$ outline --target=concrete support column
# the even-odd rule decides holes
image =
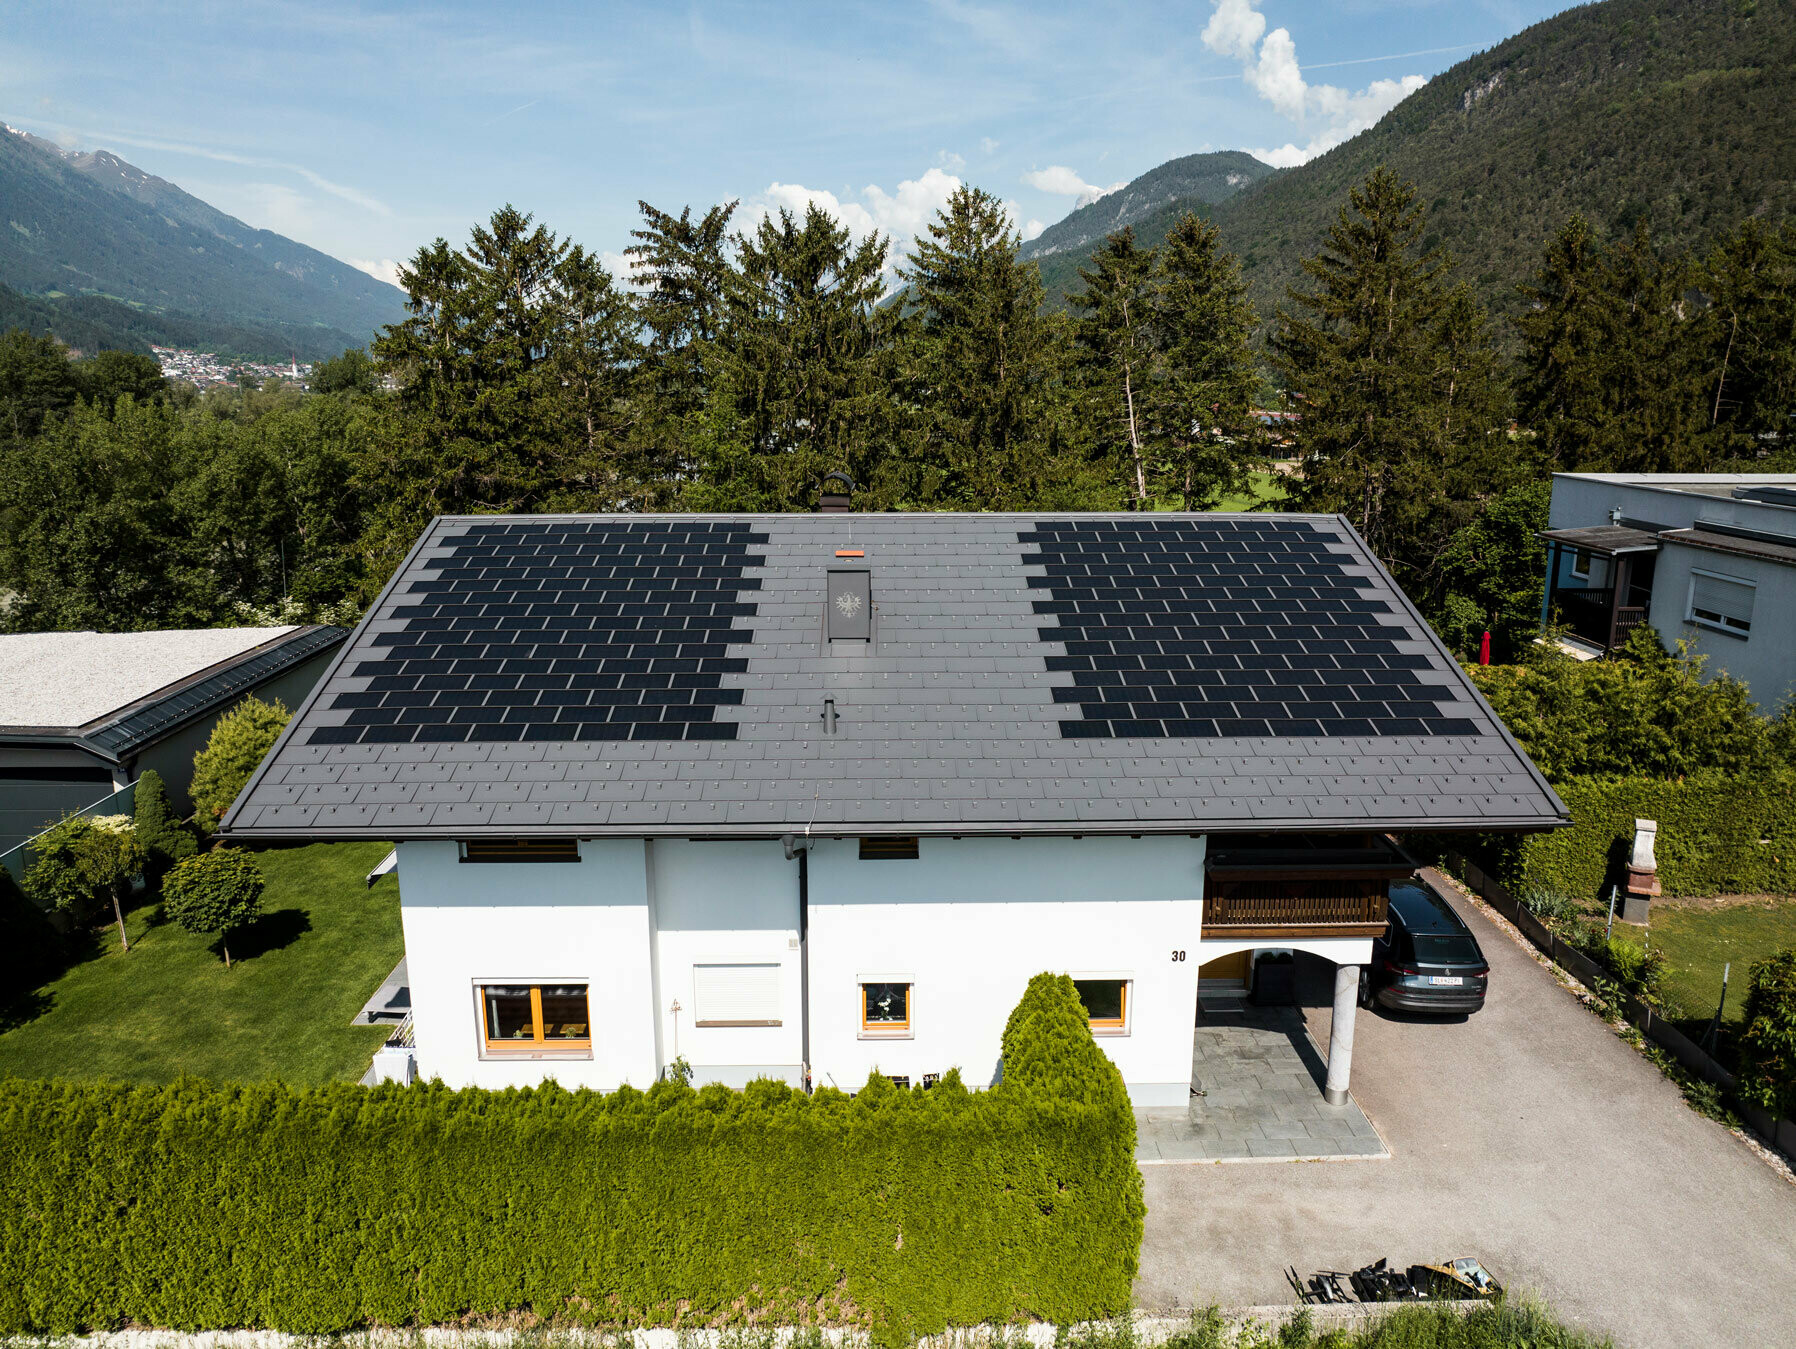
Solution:
[[[1354,1022],[1357,1010],[1360,966],[1340,963],[1336,968],[1334,997],[1325,1092],[1325,1099],[1331,1104],[1340,1105],[1348,1102]]]

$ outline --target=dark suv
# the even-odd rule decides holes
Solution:
[[[1471,1013],[1483,1007],[1488,983],[1489,968],[1475,936],[1445,900],[1417,881],[1394,882],[1389,891],[1389,924],[1384,934],[1374,941],[1371,964],[1361,970],[1360,1001],[1364,1007],[1376,1002],[1390,1008],[1424,1012]]]

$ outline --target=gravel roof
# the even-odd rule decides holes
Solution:
[[[102,720],[218,664],[280,640],[298,629],[287,626],[132,632],[127,633],[59,632],[0,636],[0,729],[73,730]]]
[[[434,521],[223,823],[225,832],[251,838],[390,838],[549,834],[756,834],[807,828],[869,833],[1554,827],[1565,809],[1354,532],[1337,516],[1259,515],[822,515],[461,517]],[[829,641],[828,605],[854,630],[855,589],[840,573],[870,573],[871,641]]]

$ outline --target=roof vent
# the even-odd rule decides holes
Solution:
[[[820,493],[818,508],[820,513],[848,513],[851,509],[851,495],[854,489],[853,481],[844,472],[836,471],[825,476]]]

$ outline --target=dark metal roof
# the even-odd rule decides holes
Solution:
[[[1786,543],[1775,542],[1765,538],[1693,528],[1666,531],[1659,536],[1664,542],[1717,552],[1789,564],[1796,564],[1796,540]]]
[[[1623,526],[1605,525],[1540,531],[1538,537],[1550,542],[1556,542],[1600,556],[1607,556],[1656,551],[1659,546],[1658,537],[1653,533]]]
[[[52,740],[79,745],[117,763],[180,727],[227,704],[296,665],[342,643],[350,634],[344,627],[306,626],[202,671],[77,732],[47,732],[40,736],[9,732],[8,741]]]
[[[443,518],[429,528],[223,823],[225,833],[258,838],[774,833],[809,827],[851,833],[1554,827],[1565,809],[1358,537],[1339,517],[1252,514],[1051,516],[822,514],[730,517],[558,516]],[[840,554],[871,573],[871,640],[828,642],[822,607]]]

